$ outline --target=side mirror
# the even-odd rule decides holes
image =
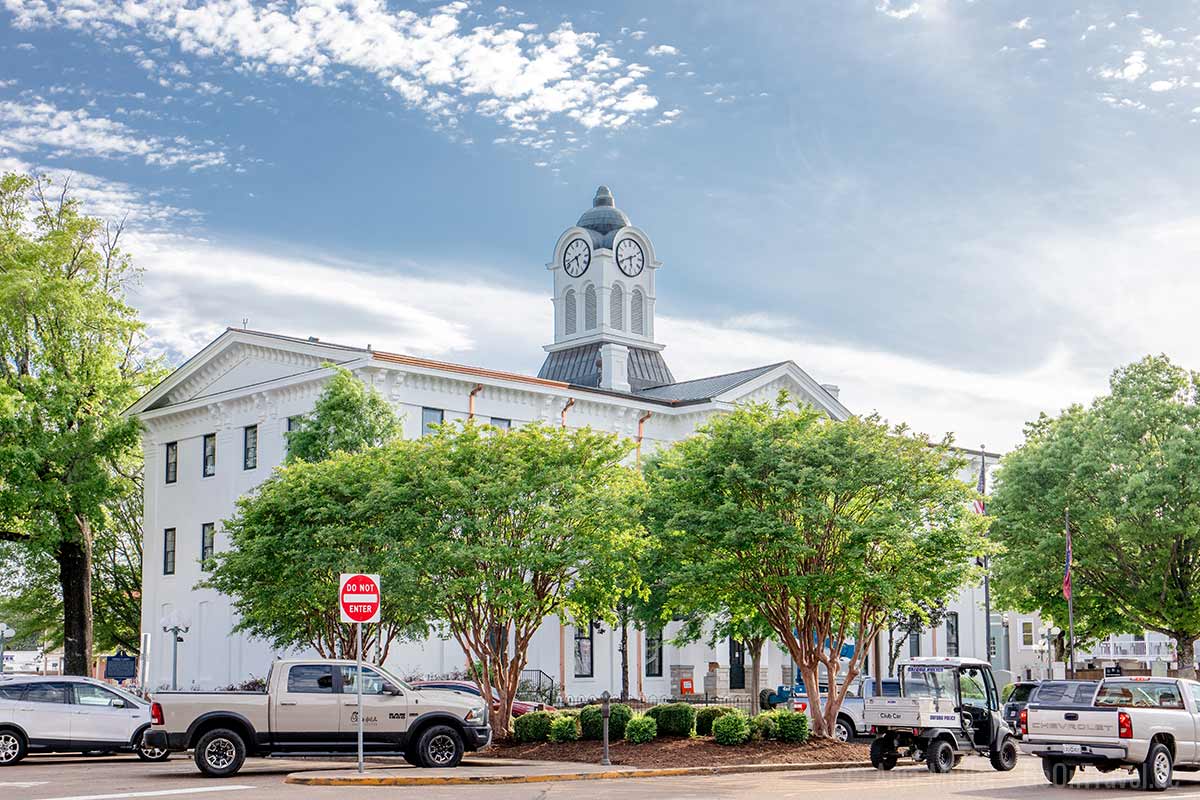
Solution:
[[[127,703],[123,699],[117,698],[110,701],[111,707],[119,709],[127,707]]]
[[[389,694],[393,696],[397,696],[401,694],[401,690],[397,687],[389,682],[385,681],[382,686],[381,693],[385,694]]]

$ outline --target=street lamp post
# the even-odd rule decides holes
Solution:
[[[162,628],[164,633],[170,633],[172,637],[172,672],[171,689],[175,692],[178,688],[178,645],[183,642],[182,634],[188,633],[190,626],[173,614],[162,619]]]
[[[6,624],[0,622],[0,674],[4,673],[4,655],[6,642],[15,635],[15,631]]]

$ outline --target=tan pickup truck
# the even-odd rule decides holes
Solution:
[[[357,747],[358,713],[355,663],[350,661],[306,659],[275,661],[268,675],[265,692],[161,692],[152,696],[151,727],[143,739],[149,745],[175,751],[193,750],[196,766],[207,775],[221,777],[237,774],[247,755],[328,754],[356,752]],[[489,744],[491,736],[486,706],[479,697],[453,691],[413,688],[380,667],[363,665],[364,750],[369,753],[402,755],[413,766],[437,768],[457,766],[465,752],[479,749]]]

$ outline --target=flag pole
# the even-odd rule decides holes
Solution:
[[[1071,579],[1070,588],[1067,594],[1069,630],[1068,638],[1070,678],[1075,679],[1075,655],[1074,648],[1075,644],[1073,612],[1073,581]],[[1070,561],[1072,557],[1069,506],[1064,509],[1065,534],[1067,546],[1067,563],[1065,567],[1069,576],[1071,571]]]
[[[985,633],[985,660],[992,665],[992,631],[990,589],[990,557],[985,554],[983,563],[984,571],[983,587],[984,591]],[[985,445],[981,445],[980,449],[981,463],[980,467],[979,490],[981,495],[986,496],[986,454]],[[986,502],[981,496],[981,502]]]

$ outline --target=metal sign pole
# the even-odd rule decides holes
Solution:
[[[357,719],[358,771],[361,775],[364,771],[364,746],[363,742],[364,736],[363,699],[362,689],[363,681],[362,656],[362,622],[356,624],[357,648],[357,676],[356,681],[358,714]]]

